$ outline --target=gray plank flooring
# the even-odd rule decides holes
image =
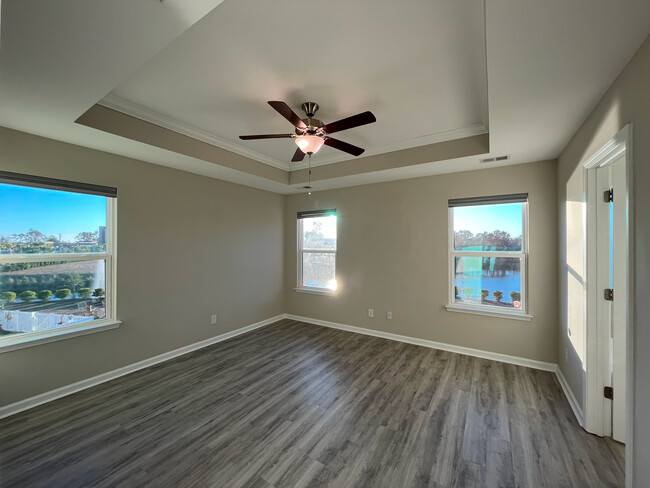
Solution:
[[[259,488],[284,487],[577,487],[624,486],[623,469],[604,440],[587,434],[578,425],[552,373],[286,320],[35,408],[0,421],[0,485],[4,487],[236,487]]]

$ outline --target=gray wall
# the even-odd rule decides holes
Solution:
[[[557,352],[557,233],[556,161],[548,161],[520,165],[382,183],[287,197],[285,219],[287,313],[446,343],[555,363]],[[529,311],[535,317],[529,322],[449,312],[444,309],[448,296],[448,198],[519,192],[528,192],[530,201]],[[336,207],[339,216],[338,227],[337,280],[340,289],[337,296],[321,296],[296,292],[296,211]],[[375,318],[367,317],[367,308],[375,308]],[[386,310],[393,311],[393,320],[386,320]]]
[[[583,277],[579,262],[583,243],[582,222],[577,220],[576,205],[581,202],[584,186],[581,164],[617,134],[628,122],[633,122],[633,198],[634,214],[632,224],[634,253],[633,334],[634,349],[632,366],[634,371],[633,393],[634,451],[633,465],[635,486],[646,486],[650,476],[648,457],[650,450],[650,423],[646,415],[650,409],[650,381],[647,374],[650,370],[650,356],[646,353],[650,346],[650,301],[647,296],[650,285],[650,194],[647,187],[650,182],[650,37],[644,43],[574,136],[559,158],[558,175],[559,218],[560,224],[559,272],[560,298],[559,365],[578,401],[582,402],[584,393],[584,380],[583,359],[580,354],[584,332],[584,325],[581,313],[573,307],[574,302],[580,304],[582,288],[575,275]],[[568,361],[564,361],[564,347],[570,352]]]
[[[0,169],[118,187],[118,317],[123,323],[121,328],[0,354],[0,406],[11,403],[275,316],[284,312],[283,267],[283,196],[6,129],[0,128]],[[210,315],[218,312],[218,326],[210,325]]]

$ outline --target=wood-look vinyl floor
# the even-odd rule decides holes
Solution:
[[[286,320],[92,388],[0,421],[0,487],[246,487],[250,488],[326,486],[341,487],[582,487],[623,486],[623,471],[603,439],[589,435],[578,426],[553,374],[547,372]]]

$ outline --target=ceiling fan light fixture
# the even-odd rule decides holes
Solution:
[[[306,154],[313,154],[317,153],[324,143],[324,138],[314,135],[303,135],[296,138],[295,141],[299,148]]]

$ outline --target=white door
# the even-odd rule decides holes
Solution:
[[[613,387],[613,400],[605,399],[605,435],[610,435],[617,441],[625,443],[626,439],[626,316],[627,289],[626,268],[627,267],[625,169],[624,157],[597,170],[597,184],[603,199],[598,207],[598,285],[601,292],[598,310],[598,321],[602,331],[606,331],[607,342],[606,355],[609,359],[605,376],[606,386]],[[607,203],[605,195],[607,191],[612,191],[613,201]],[[607,295],[606,290],[613,290],[613,298]]]

